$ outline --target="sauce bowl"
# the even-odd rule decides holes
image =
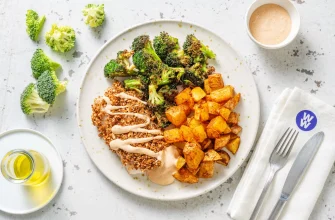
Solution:
[[[247,29],[247,32],[250,38],[257,44],[263,48],[268,49],[278,49],[283,47],[287,45],[293,41],[297,35],[299,31],[300,25],[300,16],[298,11],[292,2],[288,0],[255,0],[257,1],[253,2],[247,11],[245,18],[246,25]],[[285,40],[278,44],[270,45],[264,44],[256,40],[251,33],[249,26],[250,17],[256,9],[265,4],[276,4],[282,7],[287,11],[290,16],[292,24],[291,25],[291,30],[288,36]]]

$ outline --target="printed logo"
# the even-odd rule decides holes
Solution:
[[[314,129],[317,124],[317,118],[315,114],[311,111],[307,110],[303,110],[298,113],[296,117],[296,123],[299,128],[304,131],[309,131],[313,129]]]

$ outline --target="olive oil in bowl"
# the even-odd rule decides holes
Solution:
[[[32,150],[14,150],[7,153],[3,159],[1,163],[1,171],[3,175],[7,180],[11,182],[16,183],[27,185],[38,185],[42,183],[49,177],[50,173],[50,167],[48,161],[42,154]]]

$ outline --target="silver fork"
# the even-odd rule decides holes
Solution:
[[[269,160],[270,166],[270,173],[267,180],[266,184],[263,190],[250,219],[251,220],[255,220],[263,202],[265,196],[270,186],[275,175],[286,163],[289,155],[291,151],[298,136],[299,132],[291,128],[288,128],[282,136],[276,145],[271,155]]]

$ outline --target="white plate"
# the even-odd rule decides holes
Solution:
[[[11,183],[2,176],[0,171],[0,210],[12,214],[27,214],[39,210],[49,203],[56,195],[61,185],[63,177],[63,168],[62,159],[58,151],[48,138],[35,131],[27,129],[16,129],[0,134],[0,162],[5,155],[5,154],[12,150],[17,149],[34,150],[43,154],[48,159],[50,166],[51,174],[47,181],[40,185],[36,186],[27,186]]]
[[[166,20],[143,23],[142,24],[128,29],[109,40],[98,52],[91,62],[82,83],[78,104],[77,114],[79,126],[83,142],[91,158],[103,174],[113,182],[122,188],[130,192],[143,197],[160,200],[179,200],[194,197],[209,191],[223,183],[234,174],[248,156],[254,142],[258,127],[259,121],[259,100],[256,86],[251,73],[237,53],[223,39],[212,32],[200,26],[186,22]],[[104,78],[103,71],[104,66],[110,59],[115,58],[118,51],[130,47],[133,39],[139,35],[146,34],[150,35],[151,39],[162,31],[165,31],[179,39],[181,46],[187,34],[193,33],[217,54],[217,59],[210,64],[215,66],[217,72],[222,73],[225,83],[233,85],[237,92],[241,93],[243,98],[237,109],[241,115],[240,119],[243,129],[240,148],[235,156],[232,156],[230,164],[227,168],[219,165],[215,168],[217,172],[212,179],[200,179],[199,183],[195,184],[184,184],[177,181],[169,186],[160,186],[150,182],[147,178],[140,175],[136,177],[129,175],[116,155],[112,153],[102,139],[99,139],[97,129],[92,125],[91,118],[91,108],[94,98],[103,94],[106,89],[112,84],[112,81]]]

